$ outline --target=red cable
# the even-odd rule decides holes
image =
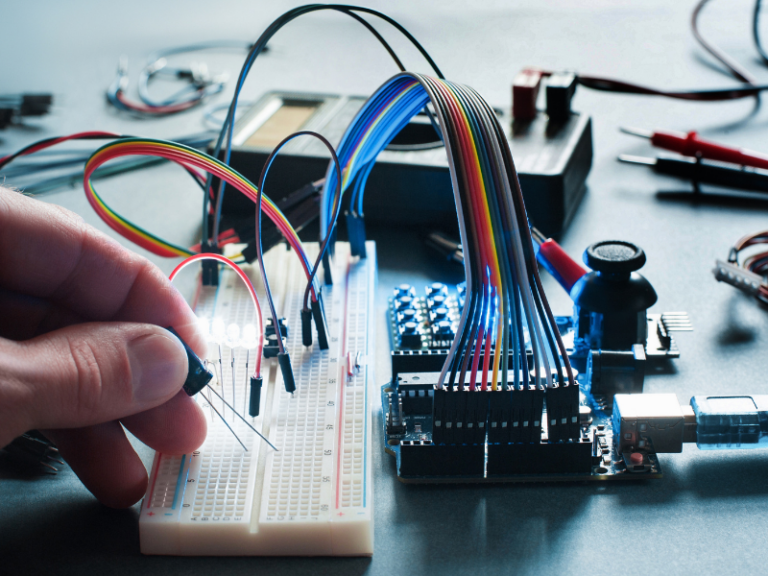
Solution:
[[[249,278],[242,269],[229,259],[221,255],[212,253],[205,253],[191,256],[185,259],[175,267],[169,276],[169,280],[173,281],[176,275],[187,265],[199,260],[216,260],[231,267],[235,272],[244,282],[256,309],[256,316],[258,325],[257,330],[258,337],[256,361],[254,372],[254,377],[259,378],[263,353],[264,341],[264,333],[261,308],[259,302],[257,294]]]
[[[569,293],[574,284],[583,276],[587,273],[587,270],[580,265],[567,254],[557,242],[550,238],[542,243],[539,247],[540,253],[544,258],[554,269],[560,277],[558,279],[565,290]]]
[[[7,155],[0,158],[0,168],[13,159],[17,157],[25,156],[69,140],[82,139],[113,138],[120,138],[124,136],[116,133],[101,131],[86,131],[42,141],[29,147],[12,154]]]
[[[142,103],[133,102],[126,98],[121,90],[117,90],[116,97],[119,102],[131,110],[147,114],[156,114],[160,115],[165,114],[169,114],[186,110],[199,104],[202,100],[195,100],[167,106],[149,106]]]

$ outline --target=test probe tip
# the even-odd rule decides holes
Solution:
[[[651,131],[638,128],[630,127],[619,127],[620,132],[627,134],[649,139],[653,137],[653,132]]]
[[[656,159],[644,157],[633,155],[622,154],[617,157],[618,162],[636,164],[640,164],[652,166],[656,164]]]

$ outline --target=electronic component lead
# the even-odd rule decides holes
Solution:
[[[201,392],[201,394],[209,404],[212,409],[219,417],[225,425],[230,431],[245,451],[248,451],[247,447],[243,443],[221,413],[214,407],[212,401],[205,394]],[[213,388],[208,388],[216,394]]]
[[[221,400],[225,408],[229,408],[235,416],[239,418],[253,431],[258,435],[271,447],[277,451],[276,447],[247,421],[234,407],[235,399],[235,361],[234,350],[231,348],[231,369],[233,392],[233,405],[228,404],[223,395],[219,394],[209,383],[213,376],[206,368],[207,362],[203,363],[200,359],[178,335],[171,327],[167,329],[177,336],[185,348],[189,360],[190,368],[184,389],[191,397],[199,392],[208,403],[210,407],[222,420],[246,451],[247,449],[225,418],[214,406],[210,398],[201,392],[206,386]],[[221,349],[219,344],[219,365],[222,366]]]
[[[235,369],[235,361],[234,350],[231,350],[231,370],[232,392],[232,405],[235,406],[236,402],[236,398]]]
[[[244,396],[244,412],[246,407],[248,404],[248,399],[249,367],[250,349],[246,349],[245,375]]]
[[[224,379],[223,366],[222,353],[221,344],[217,342],[218,352],[219,376],[218,382],[222,389],[222,393],[224,390]],[[225,412],[224,407],[222,407],[222,412]]]
[[[278,450],[269,440],[256,429],[241,415],[235,411],[233,407],[229,405],[223,397],[219,396],[224,404],[228,406],[238,418],[240,418],[247,426],[267,443],[271,447],[276,451]],[[215,390],[211,389],[212,392],[218,396]]]

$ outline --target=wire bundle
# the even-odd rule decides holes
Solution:
[[[209,97],[221,92],[225,85],[223,77],[211,77],[204,65],[194,65],[189,68],[168,67],[167,58],[181,54],[210,50],[232,49],[245,50],[250,49],[250,44],[244,41],[228,40],[215,40],[161,50],[151,55],[140,72],[138,87],[140,102],[130,100],[125,93],[128,87],[127,60],[121,59],[115,79],[106,92],[107,99],[112,105],[121,110],[141,115],[159,116],[172,114],[193,108]],[[151,96],[149,88],[152,79],[161,76],[169,79],[186,80],[187,85],[171,95],[159,100]]]
[[[244,193],[257,204],[257,253],[275,325],[277,321],[262,258],[260,219],[262,207],[296,251],[307,277],[303,316],[310,302],[320,338],[324,319],[315,280],[320,261],[325,253],[328,241],[324,242],[314,267],[308,260],[295,231],[276,205],[260,191],[273,157],[287,141],[280,144],[267,162],[258,188],[237,172],[228,167],[235,116],[241,88],[257,56],[266,50],[266,44],[279,29],[299,16],[318,11],[331,10],[348,15],[364,26],[384,47],[402,71],[405,67],[381,34],[359,14],[372,15],[390,24],[407,38],[419,51],[439,76],[441,72],[426,51],[410,33],[393,19],[373,9],[341,4],[310,4],[290,10],[274,21],[250,47],[248,55],[239,75],[234,95],[214,149],[214,156],[223,156],[224,162],[193,149],[173,142],[125,137],[109,134],[97,136],[120,138],[96,151],[87,162],[83,176],[83,183],[89,202],[100,217],[116,232],[153,253],[164,257],[193,256],[197,250],[215,254],[223,244],[233,240],[226,232],[219,231],[225,187],[227,183]],[[96,192],[91,181],[95,171],[104,163],[122,156],[152,156],[176,162],[186,169],[203,191],[203,236],[200,246],[189,249],[161,239],[113,211]],[[182,110],[197,104],[205,95],[192,79],[193,92],[186,98],[182,92],[174,95],[173,99],[161,102],[150,101],[148,94],[149,79],[165,67],[164,58],[175,53],[228,46],[196,45],[176,49],[154,56],[142,72],[140,94],[144,102],[135,106],[125,100],[123,92],[127,86],[126,68],[122,61],[116,79],[108,92],[108,98],[116,107],[142,112],[165,114]],[[340,209],[340,187],[337,188],[334,216],[325,222],[329,227],[325,237],[330,238]],[[220,179],[215,210],[211,209],[214,176]],[[278,359],[290,369],[290,363],[280,338]],[[209,233],[208,215],[213,212],[213,234]],[[189,77],[188,71],[176,70],[177,77]],[[312,341],[303,326],[305,345]],[[287,389],[289,378],[283,370]],[[4,158],[5,164],[14,158]],[[200,170],[208,173],[207,178]]]
[[[70,140],[113,139],[93,153],[84,165],[83,184],[88,201],[99,216],[108,226],[130,241],[159,256],[166,257],[186,257],[171,274],[171,279],[183,268],[194,262],[211,260],[231,266],[246,284],[257,312],[259,327],[258,354],[254,377],[259,379],[263,344],[262,314],[257,295],[246,274],[229,259],[217,254],[198,254],[195,247],[188,249],[156,236],[114,211],[97,193],[92,181],[93,175],[106,163],[127,156],[153,157],[174,162],[184,168],[205,191],[206,173],[214,175],[249,197],[254,203],[257,237],[257,254],[274,324],[279,324],[264,266],[261,242],[261,215],[262,209],[281,232],[299,259],[307,279],[304,301],[304,307],[319,301],[315,278],[318,265],[327,244],[325,242],[314,266],[309,260],[296,231],[272,200],[260,191],[274,158],[286,143],[297,136],[310,135],[317,137],[330,149],[338,176],[341,170],[332,146],[320,135],[310,132],[302,132],[289,136],[273,151],[262,172],[259,188],[232,168],[203,152],[177,142],[123,136],[109,132],[84,132],[62,137],[49,138],[30,145],[12,154],[0,158],[0,169],[14,160]],[[294,386],[290,361],[280,338],[278,342],[280,360],[287,389]],[[220,245],[238,239],[225,232],[219,236]],[[340,187],[336,186],[336,205],[340,206]],[[331,222],[332,230],[336,219]]]
[[[50,138],[36,142],[12,155],[0,158],[0,179],[13,179],[15,186],[24,189],[25,194],[38,196],[61,187],[79,185],[83,176],[82,167],[96,148],[42,151],[42,150],[70,140],[111,139],[124,136],[109,132],[83,132],[59,138]],[[98,170],[92,176],[92,180],[150,167],[166,161],[160,158],[141,158],[111,164]],[[204,148],[215,136],[209,131],[178,137],[170,140],[198,149]],[[19,180],[30,177],[37,177],[45,172],[54,172],[71,167],[77,167],[72,170],[43,179],[35,179],[30,183],[21,185],[15,183]],[[15,162],[15,166],[9,168],[5,166],[19,157],[34,153],[38,156],[46,156],[40,161]],[[225,238],[231,236],[231,230],[220,241],[220,245],[225,244]]]
[[[290,10],[274,20],[251,46],[238,78],[233,97],[213,152],[214,157],[223,157],[225,164],[229,164],[231,153],[234,123],[241,89],[257,57],[266,50],[268,42],[282,27],[299,17],[314,12],[329,10],[347,15],[360,23],[382,44],[401,71],[406,69],[392,48],[381,35],[361,14],[373,16],[391,25],[415,46],[438,76],[442,77],[442,73],[424,48],[405,28],[393,19],[373,9],[358,6],[341,4],[308,4]],[[224,195],[226,184],[221,181],[216,198],[216,206],[214,214],[213,234],[209,234],[208,214],[209,210],[209,196],[205,195],[203,201],[203,241],[210,246],[217,247]],[[212,187],[212,176],[206,181],[206,188]]]
[[[455,83],[418,74],[404,73],[389,80],[364,105],[345,134],[338,149],[338,155],[343,167],[342,190],[352,189],[352,202],[362,211],[364,185],[378,154],[412,117],[431,102],[447,152],[465,257],[467,296],[455,338],[440,376],[438,388],[468,385],[470,390],[522,388],[532,384],[545,387],[548,392],[566,388],[577,389],[564,347],[542,288],[521,191],[506,137],[491,107],[472,89]],[[335,172],[329,168],[326,177],[321,214],[322,224],[331,220],[333,207],[330,191],[335,185]],[[530,363],[526,353],[527,341],[533,350]]]
[[[101,147],[86,162],[83,184],[89,202],[100,217],[115,231],[140,246],[157,255],[166,257],[189,256],[195,252],[162,239],[137,225],[112,210],[96,191],[91,180],[91,175],[102,165],[111,160],[126,156],[147,156],[163,158],[175,162],[189,171],[198,182],[205,182],[205,177],[200,171],[211,173],[227,182],[257,203],[259,196],[258,190],[250,181],[225,164],[201,151],[173,142],[160,140],[136,138],[120,138]],[[296,252],[309,279],[311,272],[311,265],[296,232],[277,206],[268,197],[263,196],[264,211],[276,225]]]
[[[175,162],[187,170],[205,189],[210,190],[202,171],[218,178],[243,193],[255,203],[255,211],[258,260],[274,325],[278,327],[279,321],[264,265],[261,241],[261,215],[262,209],[281,232],[299,259],[307,279],[304,304],[309,301],[320,311],[315,276],[324,247],[314,265],[309,260],[296,231],[272,200],[262,193],[263,183],[274,158],[288,141],[297,136],[307,134],[318,136],[330,149],[334,159],[333,166],[340,172],[332,146],[322,137],[313,133],[305,132],[289,136],[274,151],[265,164],[258,188],[246,178],[230,167],[205,153],[177,143],[159,140],[135,138],[122,138],[104,145],[94,153],[85,165],[83,183],[88,201],[100,217],[114,230],[131,241],[160,256],[192,256],[181,265],[198,260],[226,260],[217,254],[212,258],[196,257],[189,250],[166,241],[145,230],[114,212],[96,192],[90,177],[99,166],[111,160],[126,156],[154,156]],[[278,356],[286,389],[291,393],[295,388],[290,359],[281,338],[278,338]],[[252,287],[250,291],[261,319],[259,304]],[[324,319],[317,318],[318,332],[324,325]],[[243,279],[247,278],[244,274],[238,273]],[[336,195],[341,193],[337,186]],[[336,221],[332,219],[331,228]]]

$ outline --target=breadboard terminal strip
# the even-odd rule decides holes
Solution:
[[[375,244],[368,241],[364,260],[351,255],[348,244],[337,242],[333,266],[334,285],[324,287],[324,299],[329,328],[329,349],[321,352],[316,339],[311,348],[302,346],[300,313],[306,280],[297,259],[281,245],[264,255],[267,269],[280,272],[269,277],[275,301],[289,331],[284,344],[292,359],[296,386],[294,394],[286,394],[276,359],[265,359],[260,415],[248,420],[279,449],[271,450],[213,394],[199,399],[208,419],[208,437],[199,450],[183,456],[156,454],[140,516],[141,551],[146,554],[185,555],[372,555],[373,548],[371,448],[371,403],[373,379],[374,291],[376,272]],[[210,386],[241,414],[247,414],[247,350],[232,327],[252,325],[254,312],[247,290],[233,272],[224,269],[219,287],[202,287],[196,311],[204,324],[212,326],[207,360],[216,375]],[[265,292],[257,267],[243,267],[261,297]],[[220,411],[246,448],[247,452],[213,410]],[[305,245],[309,256],[317,255],[317,244]]]

